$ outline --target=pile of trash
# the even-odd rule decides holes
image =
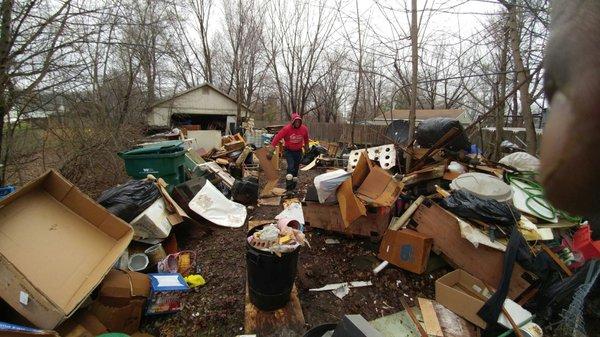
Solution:
[[[253,160],[254,147],[239,135],[219,137],[218,145],[208,151],[186,137],[189,132],[200,132],[195,130],[177,129],[160,136],[168,140],[156,139],[119,153],[132,180],[104,191],[94,202],[57,172],[52,170],[0,200],[0,216],[4,219],[0,229],[0,268],[4,286],[0,287],[0,296],[11,313],[0,318],[0,334],[18,332],[22,335],[73,336],[94,336],[109,332],[140,336],[150,336],[139,332],[142,317],[175,313],[183,308],[187,292],[207,284],[201,273],[195,251],[179,249],[173,228],[185,222],[208,234],[214,226],[239,228],[247,222],[247,205],[255,205],[258,198],[258,172]],[[279,234],[275,246],[267,247],[276,253],[307,243],[301,231],[287,226],[288,222],[280,221],[277,230]]]
[[[391,265],[418,274],[425,273],[430,256],[438,255],[456,269],[436,280],[435,299],[426,300],[454,314],[453,324],[438,320],[424,322],[427,328],[451,329],[454,324],[470,327],[476,333],[479,328],[498,335],[515,330],[517,335],[542,336],[541,326],[555,326],[554,331],[575,330],[585,334],[583,320],[585,299],[600,272],[596,262],[600,257],[600,241],[592,241],[589,222],[555,208],[544,197],[543,189],[537,180],[538,158],[523,152],[510,153],[496,163],[482,156],[476,146],[471,145],[460,123],[450,119],[424,120],[417,129],[416,144],[400,148],[393,144],[351,151],[344,169],[332,168],[315,178],[304,199],[307,228],[315,227],[348,235],[374,237],[381,240],[378,257],[383,261],[373,270],[374,278],[387,266]],[[410,328],[423,336],[421,322]],[[400,159],[411,157],[412,164],[408,169]],[[426,311],[431,319],[431,308],[420,307],[424,316]],[[432,316],[442,315],[437,309]]]
[[[303,232],[299,230],[300,226],[299,221],[283,218],[275,224],[269,224],[252,233],[247,239],[249,244],[253,247],[261,250],[271,252],[279,256],[283,253],[291,252],[303,245],[309,245]]]
[[[585,334],[584,317],[588,298],[600,274],[600,241],[593,241],[590,220],[574,216],[553,207],[544,197],[544,190],[536,179],[540,160],[524,152],[512,152],[496,163],[484,157],[469,140],[458,120],[436,119],[421,122],[417,129],[416,144],[390,144],[359,149],[337,143],[313,143],[303,160],[303,172],[319,166],[327,172],[316,175],[303,200],[291,199],[283,201],[284,210],[271,220],[252,227],[247,211],[250,207],[281,204],[285,190],[278,187],[279,155],[268,158],[266,147],[261,147],[278,128],[255,134],[221,136],[220,131],[181,128],[160,136],[169,140],[152,141],[120,153],[131,181],[104,191],[95,202],[57,172],[50,171],[0,200],[0,297],[15,314],[0,320],[0,332],[53,336],[89,336],[112,332],[148,337],[139,331],[142,316],[179,312],[185,304],[186,293],[205,284],[195,251],[179,249],[173,228],[185,222],[209,234],[214,226],[239,228],[248,223],[247,248],[250,301],[264,308],[279,308],[289,302],[295,278],[299,247],[310,245],[303,231],[315,228],[355,236],[368,237],[379,244],[378,257],[382,262],[373,269],[372,280],[330,284],[309,291],[330,291],[341,300],[353,287],[368,287],[385,269],[394,267],[421,275],[427,271],[430,258],[438,254],[453,269],[435,281],[435,299],[418,298],[419,306],[411,308],[402,301],[405,311],[369,322],[359,315],[347,315],[339,324],[319,329],[340,335],[359,330],[370,336],[382,335],[380,327],[396,322],[398,331],[409,331],[421,336],[453,336],[459,327],[462,336],[495,335],[542,336],[542,327],[552,326],[555,333],[574,332]],[[271,270],[287,268],[282,275],[262,273],[266,260]],[[278,284],[277,293],[267,294],[270,280]],[[259,169],[263,171],[263,188],[259,191]],[[403,160],[408,157],[411,163],[407,168]]]

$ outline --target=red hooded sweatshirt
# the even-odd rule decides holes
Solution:
[[[279,143],[281,139],[284,139],[284,145],[287,150],[297,151],[302,149],[304,144],[308,144],[309,140],[308,128],[302,124],[298,128],[294,128],[292,124],[296,119],[302,121],[300,115],[296,113],[292,113],[291,122],[282,128],[274,137],[272,141],[271,145],[275,147]]]

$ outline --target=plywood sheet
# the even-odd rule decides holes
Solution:
[[[504,253],[495,249],[480,245],[477,249],[468,241],[461,237],[458,220],[434,202],[429,205],[422,204],[415,212],[412,219],[418,224],[417,231],[433,238],[434,250],[440,251],[448,263],[456,267],[464,270],[493,287],[498,287],[503,271],[503,265]],[[515,264],[510,286],[509,296],[512,300],[529,287],[529,283],[521,276],[526,272],[521,266]]]
[[[279,175],[277,167],[273,164],[273,159],[269,160],[267,157],[268,149],[265,147],[256,149],[255,154],[259,160],[260,166],[265,173],[265,175],[268,181],[273,181],[278,179]],[[272,156],[276,158],[276,155]]]

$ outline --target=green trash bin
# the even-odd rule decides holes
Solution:
[[[178,184],[185,182],[185,173],[184,166],[186,150],[183,147],[183,142],[178,140],[176,141],[167,141],[143,145],[130,150],[118,153],[118,154],[125,162],[126,171],[129,176],[135,179],[145,179],[149,173],[158,178],[163,178],[169,185],[169,189]]]

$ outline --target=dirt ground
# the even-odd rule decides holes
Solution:
[[[410,305],[420,296],[434,298],[434,280],[445,272],[444,268],[431,273],[416,275],[390,266],[375,277],[370,270],[380,262],[376,257],[378,244],[367,239],[349,238],[315,229],[306,233],[312,248],[304,247],[300,254],[296,284],[298,289],[307,329],[325,323],[336,322],[345,314],[360,314],[369,320],[403,310],[399,300],[403,296]],[[246,227],[235,229],[212,227],[212,234],[204,236],[201,230],[185,225],[176,228],[179,249],[195,250],[198,255],[200,272],[208,283],[186,294],[185,307],[181,312],[168,316],[146,318],[142,325],[142,330],[158,336],[232,336],[243,334],[246,272],[245,257],[245,239]],[[346,297],[339,299],[330,292],[308,292],[309,288],[320,287],[330,283],[371,280],[374,286],[352,289]],[[250,220],[272,219],[282,210],[282,206],[261,206],[248,211]],[[318,168],[300,174],[299,198],[303,198],[307,186],[323,169]],[[327,238],[339,239],[340,244],[325,244]]]

